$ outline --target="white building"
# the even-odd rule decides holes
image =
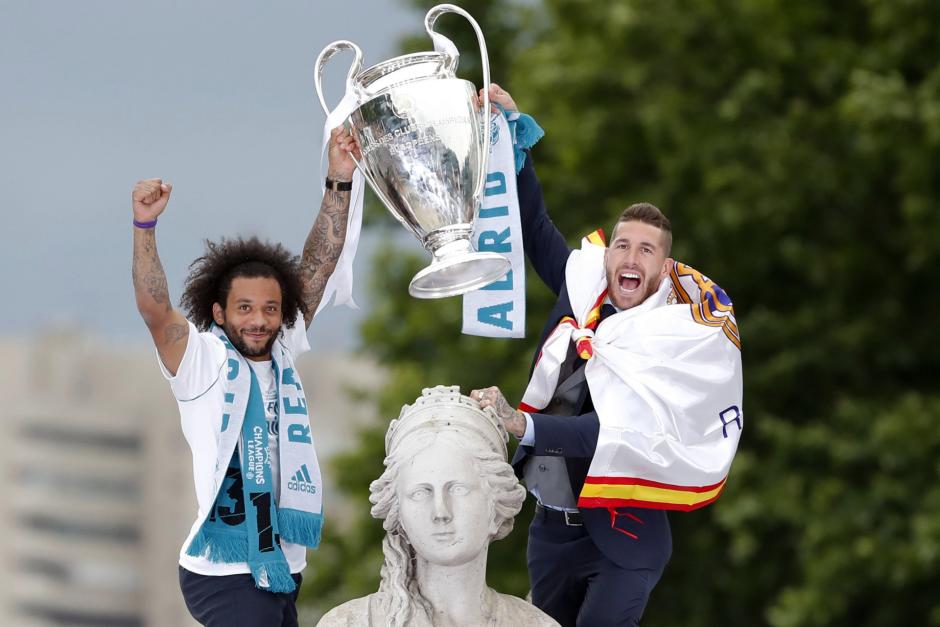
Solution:
[[[4,454],[0,454],[0,480],[5,488],[0,504],[0,611],[5,626],[161,627],[194,625],[182,602],[178,585],[177,554],[195,516],[190,454],[180,431],[176,404],[157,367],[153,349],[143,343],[130,350],[61,330],[35,340],[0,340],[0,358],[4,364],[0,378],[0,425],[5,436]],[[346,355],[307,355],[297,363],[312,408],[312,426],[321,462],[353,442],[355,427],[373,419],[367,406],[348,403],[344,390],[351,385],[374,389],[382,380],[374,365]],[[330,499],[329,470],[324,467],[326,498]]]

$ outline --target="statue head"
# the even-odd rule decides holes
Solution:
[[[460,394],[458,387],[439,386],[424,390],[414,404],[404,406],[399,418],[391,422],[385,440],[386,450],[385,471],[370,487],[373,517],[382,519],[386,535],[383,545],[385,558],[380,589],[387,603],[386,614],[390,625],[407,624],[415,609],[429,609],[415,582],[415,562],[421,560],[441,566],[460,566],[485,554],[491,541],[508,535],[525,498],[525,492],[507,461],[507,435],[498,418],[490,410],[482,411],[476,401]]]

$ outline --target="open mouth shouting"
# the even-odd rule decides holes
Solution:
[[[626,271],[618,273],[618,285],[621,291],[625,292],[627,294],[632,294],[639,290],[642,283],[640,275],[636,272],[630,271]]]

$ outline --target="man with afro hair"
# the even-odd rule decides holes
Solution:
[[[155,227],[170,198],[172,186],[160,179],[140,180],[133,189],[133,278],[137,307],[152,336],[162,370],[178,402],[183,431],[192,453],[198,510],[196,521],[180,552],[180,585],[187,607],[196,620],[207,626],[255,625],[269,627],[297,626],[296,598],[308,547],[315,548],[319,542],[322,519],[321,483],[304,393],[294,367],[294,358],[310,348],[305,335],[344,245],[358,143],[343,127],[333,130],[328,153],[329,167],[324,198],[299,260],[281,245],[250,238],[207,242],[206,252],[192,263],[181,301],[182,312],[171,306],[166,277],[157,252]]]

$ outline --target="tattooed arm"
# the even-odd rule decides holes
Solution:
[[[164,365],[172,374],[176,373],[185,352],[190,327],[183,315],[171,306],[166,277],[156,248],[155,227],[139,227],[135,225],[133,236],[133,257],[132,274],[138,310],[149,329]],[[158,179],[140,180],[133,189],[132,198],[134,220],[139,224],[155,221],[166,207],[172,187]]]
[[[334,271],[345,241],[351,192],[326,189],[319,213],[306,240],[301,258],[302,295],[305,306],[305,323],[309,326],[323,296],[326,283]],[[355,164],[350,155],[360,158],[358,144],[349,132],[341,127],[332,130],[329,152],[328,179],[339,182],[351,182]]]
[[[481,409],[492,407],[496,415],[501,421],[508,432],[521,438],[526,430],[526,419],[524,413],[511,406],[505,398],[499,387],[493,386],[487,388],[471,390],[470,396],[480,404]]]
[[[573,416],[546,414],[535,412],[527,414],[510,406],[498,386],[471,390],[470,396],[480,404],[481,410],[490,406],[508,432],[520,439],[520,445],[531,447],[530,454],[554,456],[561,456],[567,458],[592,458],[596,451],[600,425],[597,413],[593,411]]]

